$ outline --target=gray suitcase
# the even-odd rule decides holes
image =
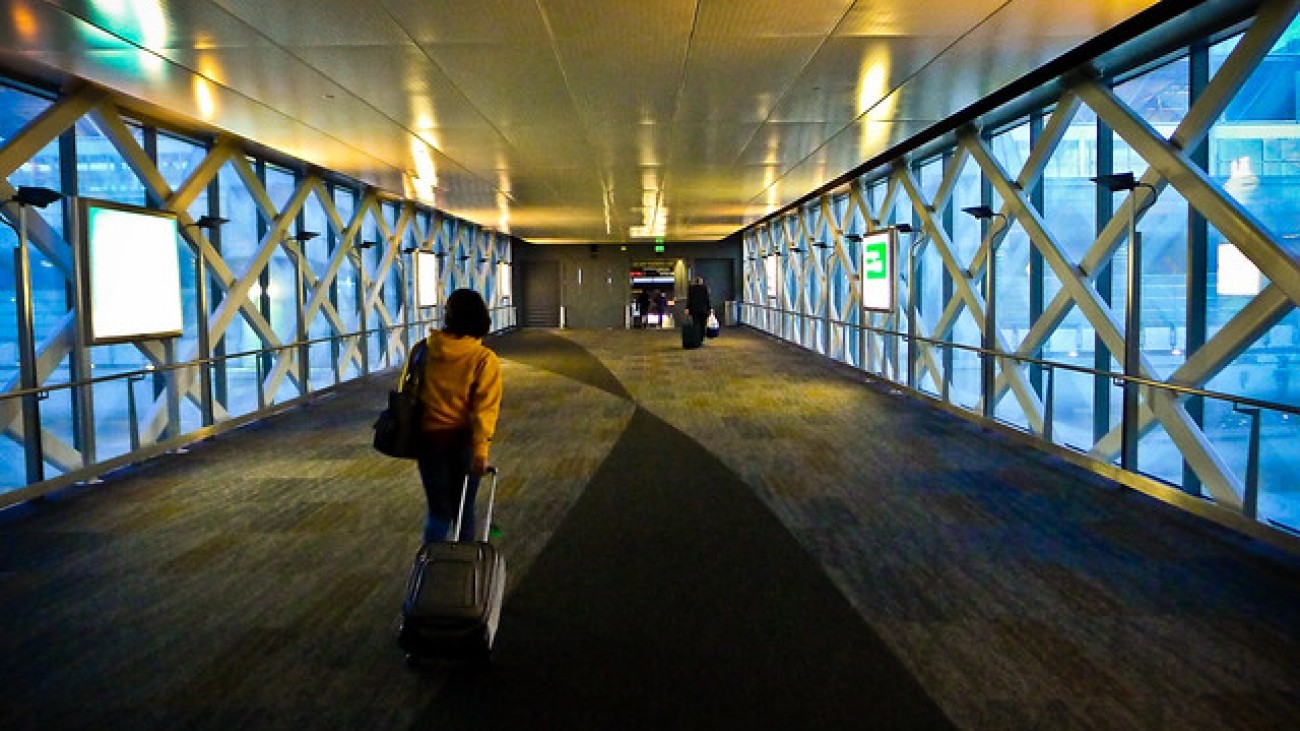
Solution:
[[[496,469],[491,467],[489,497],[482,533],[472,541],[443,541],[424,544],[416,555],[408,583],[398,634],[398,641],[410,661],[462,658],[487,661],[495,642],[506,578],[505,560],[489,540],[497,477]],[[451,534],[458,537],[468,482],[468,475],[461,496],[461,508]]]

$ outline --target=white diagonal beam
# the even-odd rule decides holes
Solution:
[[[1230,241],[1294,302],[1300,305],[1300,262],[1270,236],[1265,227],[1248,211],[1234,201],[1195,164],[1184,151],[1176,148],[1163,138],[1109,89],[1094,82],[1079,85],[1078,92],[1100,117],[1118,133],[1226,238]]]

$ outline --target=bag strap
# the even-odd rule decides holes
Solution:
[[[417,393],[422,380],[425,356],[427,349],[426,341],[421,339],[412,349],[409,355],[408,361],[401,380],[400,391],[408,393]]]

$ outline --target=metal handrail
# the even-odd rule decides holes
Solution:
[[[1108,378],[1120,385],[1124,382],[1181,393],[1189,396],[1211,398],[1243,406],[1254,407],[1296,415],[1300,415],[1300,407],[1203,389],[1110,371],[1105,371],[1073,364],[1047,360],[1037,357],[991,350],[982,347],[918,336],[913,337],[906,332],[781,309],[762,304],[741,302],[741,307],[753,307],[784,315],[792,315],[803,318],[812,318],[832,324],[928,344],[939,347],[967,351],[981,356],[1013,360],[1019,363],[1036,364],[1049,369],[1059,369]]]
[[[35,395],[43,400],[53,392],[76,389],[97,384],[206,366],[237,359],[295,349],[328,342],[338,342],[350,339],[367,337],[384,332],[391,334],[409,328],[416,328],[435,323],[436,319],[424,319],[402,324],[356,331],[348,333],[294,342],[231,354],[192,359],[184,362],[152,366],[74,381],[39,386],[35,388],[10,390],[0,394],[0,401]],[[489,311],[506,311],[514,306],[499,306]]]

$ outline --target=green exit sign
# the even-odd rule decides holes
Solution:
[[[655,253],[664,253],[666,247],[662,244],[655,244],[654,249]]]

